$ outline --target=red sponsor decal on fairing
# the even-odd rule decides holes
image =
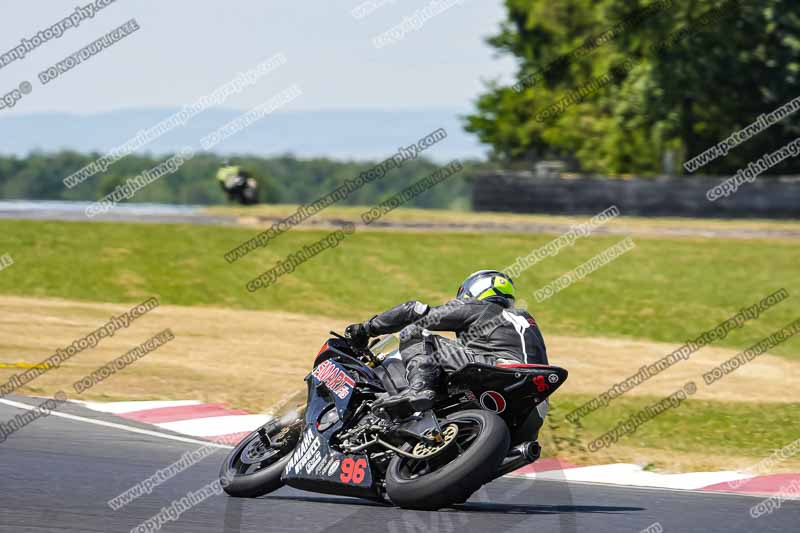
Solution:
[[[326,360],[313,370],[312,375],[327,386],[328,389],[341,399],[345,399],[355,385],[355,381],[344,371],[340,369],[330,360]]]
[[[506,400],[501,394],[495,391],[485,391],[480,398],[480,404],[484,409],[498,413],[504,412],[506,407]]]

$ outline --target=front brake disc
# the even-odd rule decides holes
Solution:
[[[245,448],[240,455],[240,461],[245,464],[253,464],[260,463],[276,455],[279,451],[265,444],[259,437],[251,441]]]

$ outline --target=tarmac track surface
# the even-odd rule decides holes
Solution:
[[[445,532],[526,531],[616,533],[639,532],[658,521],[666,532],[763,532],[796,531],[800,522],[800,502],[785,502],[779,510],[754,520],[748,510],[762,499],[755,497],[504,478],[487,485],[465,504],[437,512],[410,511],[362,500],[310,493],[285,488],[263,498],[246,500],[215,495],[182,514],[178,520],[166,523],[160,531],[197,533],[285,531],[300,532]],[[76,404],[64,404],[50,416],[39,419],[9,436],[0,448],[0,532],[19,533],[68,532],[128,532],[176,500],[216,479],[218,467],[228,450],[221,449],[119,510],[113,511],[106,502],[181,457],[184,453],[200,448],[202,444],[172,440],[113,427],[100,426],[83,419],[66,419],[59,414],[75,415],[95,421],[123,424],[130,428],[152,428],[88,410]],[[7,400],[35,406],[43,400],[10,397],[0,402],[0,423],[25,412],[7,404]]]

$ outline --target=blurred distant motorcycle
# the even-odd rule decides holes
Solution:
[[[244,170],[240,167],[232,162],[226,161],[217,174],[217,179],[230,200],[235,201],[243,205],[252,205],[258,203],[258,184],[248,171]]]
[[[299,412],[275,418],[242,440],[227,457],[219,473],[224,490],[233,497],[257,497],[287,485],[303,490],[389,501],[401,507],[431,510],[466,501],[481,485],[539,459],[539,443],[531,440],[527,422],[533,413],[567,378],[569,372],[556,366],[521,364],[491,366],[472,362],[448,377],[431,411],[411,413],[411,406],[396,406],[393,412],[371,409],[377,393],[397,393],[408,385],[394,335],[375,342],[369,348],[358,348],[347,338],[332,332],[333,337],[322,346],[306,379],[308,392],[306,407]]]

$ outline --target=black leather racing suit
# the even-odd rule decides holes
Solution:
[[[400,331],[401,353],[407,368],[411,372],[415,358],[426,354],[422,334],[423,329],[434,331],[454,331],[458,337],[456,342],[437,335],[432,340],[436,349],[432,355],[438,366],[448,372],[452,372],[471,362],[494,364],[500,359],[516,361],[521,363],[548,364],[545,343],[535,320],[526,310],[509,307],[505,298],[493,298],[483,300],[453,300],[443,305],[432,308],[418,301],[406,302],[370,319],[364,324],[368,334],[372,337]]]

